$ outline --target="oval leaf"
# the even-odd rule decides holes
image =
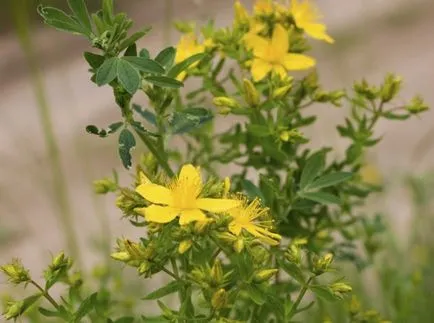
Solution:
[[[119,154],[124,167],[128,169],[131,168],[132,164],[131,159],[131,150],[135,147],[136,143],[135,139],[132,133],[127,129],[123,129],[119,137]]]
[[[73,33],[85,34],[85,31],[81,25],[70,16],[61,10],[51,7],[47,7],[40,5],[38,8],[38,12],[43,18],[45,23],[59,30],[65,31]]]
[[[163,67],[158,63],[155,61],[148,58],[140,57],[134,57],[130,56],[132,57],[124,57],[123,60],[125,60],[139,70],[148,73],[163,74],[165,71]]]
[[[88,10],[84,1],[85,0],[68,0],[68,4],[70,8],[79,22],[84,27],[88,34],[92,33],[92,28]]]
[[[340,204],[340,200],[337,196],[324,192],[321,191],[317,192],[303,192],[299,194],[300,197],[317,202],[323,204]]]
[[[133,94],[139,89],[141,78],[139,73],[136,68],[135,68],[128,62],[124,59],[119,59],[117,65],[117,76],[119,81],[128,93]]]
[[[117,74],[117,71],[118,59],[114,57],[108,59],[99,67],[97,72],[96,75],[96,83],[99,87],[100,86],[107,84],[114,80]]]
[[[164,49],[156,56],[155,60],[163,66],[165,67],[169,67],[173,64],[176,54],[176,49],[173,47],[169,47]]]
[[[203,58],[205,57],[205,53],[200,53],[192,56],[182,61],[171,68],[167,75],[168,76],[174,78],[175,78],[182,72],[186,70],[192,65],[198,62]]]
[[[149,76],[145,78],[148,82],[157,86],[177,89],[178,88],[183,87],[183,83],[175,79],[163,76]]]

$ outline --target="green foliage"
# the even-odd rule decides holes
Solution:
[[[18,260],[0,268],[13,284],[31,284],[38,291],[31,298],[8,304],[4,315],[9,319],[19,317],[40,300],[48,303],[37,307],[39,315],[69,322],[79,322],[86,319],[97,322],[291,322],[327,302],[339,304],[352,292],[352,287],[342,280],[342,264],[349,263],[361,270],[371,265],[379,248],[379,235],[385,231],[381,218],[361,214],[359,208],[378,187],[366,180],[360,172],[366,151],[382,140],[374,135],[375,126],[381,119],[404,120],[427,109],[426,104],[418,96],[404,106],[394,107],[393,102],[401,87],[401,79],[390,73],[378,87],[363,81],[354,83],[352,91],[338,90],[328,92],[321,89],[315,70],[298,78],[288,77],[286,59],[279,63],[276,50],[263,52],[263,48],[248,44],[248,35],[262,46],[264,40],[277,48],[288,41],[292,47],[282,56],[306,58],[308,28],[297,28],[296,15],[270,2],[273,10],[262,12],[259,5],[252,16],[237,2],[234,25],[230,28],[218,29],[211,23],[201,30],[206,39],[202,45],[192,34],[184,35],[177,48],[167,46],[152,59],[147,48],[139,48],[137,43],[150,29],[145,28],[129,36],[133,22],[124,13],[114,14],[112,0],[104,0],[100,10],[90,15],[83,0],[69,0],[70,14],[55,8],[40,6],[38,11],[49,26],[84,36],[98,53],[87,52],[83,55],[90,68],[91,80],[99,86],[110,86],[121,118],[104,129],[90,124],[86,129],[88,133],[104,138],[119,131],[118,150],[122,165],[129,170],[135,165],[135,183],[126,187],[121,186],[116,175],[114,179],[107,178],[94,182],[95,193],[117,193],[116,205],[131,224],[147,230],[138,240],[119,239],[111,258],[135,270],[139,278],[148,279],[159,273],[165,273],[170,280],[141,299],[146,302],[157,301],[161,315],[154,317],[142,316],[143,307],[135,304],[126,310],[122,305],[123,294],[111,290],[107,283],[113,276],[108,272],[103,285],[93,293],[91,284],[85,284],[79,274],[72,272],[73,261],[62,253],[55,257],[44,273],[44,286],[39,285]],[[312,149],[302,130],[322,120],[308,111],[311,104],[325,104],[349,109],[344,124],[337,124],[337,132],[349,142],[343,158],[328,146]],[[380,322],[382,316],[375,312],[364,311],[354,303],[347,314],[347,322]],[[218,133],[213,127],[217,114],[239,116],[228,120],[229,128]],[[136,162],[131,155],[137,140],[143,142],[149,151]],[[237,166],[231,177],[221,181],[216,170],[223,165]],[[57,301],[50,294],[52,287],[64,283],[66,294]],[[197,87],[186,93],[180,91],[186,80],[195,77]],[[185,142],[185,149],[168,145],[175,135]],[[143,106],[132,102],[139,91],[148,98]],[[168,307],[161,299],[178,295],[179,302]],[[258,63],[270,68],[271,73],[258,77]],[[193,165],[201,167],[209,176],[202,183],[201,174]],[[282,43],[274,40],[276,30],[283,31]],[[207,106],[210,95],[217,110],[216,114]],[[191,32],[191,28],[178,24],[178,28]],[[308,293],[314,299],[306,304],[305,298]],[[254,23],[260,23],[261,30],[256,33]],[[173,164],[181,167],[179,172],[172,171]],[[358,252],[357,245],[362,245],[364,253]],[[247,174],[257,175],[254,181]]]

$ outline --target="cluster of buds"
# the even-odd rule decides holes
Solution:
[[[110,192],[115,192],[118,188],[118,186],[116,182],[111,179],[107,178],[105,178],[103,179],[94,181],[93,184],[94,192],[97,194],[106,194]]]
[[[202,288],[206,290],[209,289],[215,289],[223,287],[227,284],[228,279],[232,273],[230,272],[224,273],[221,261],[217,258],[214,262],[212,267],[206,266],[195,268],[191,271],[190,276],[191,279]]]
[[[215,97],[213,100],[214,105],[216,105],[219,109],[218,113],[222,115],[227,115],[233,111],[235,109],[236,109],[240,108],[240,104],[234,99],[229,97],[223,96],[219,96],[221,97]]]
[[[342,300],[346,294],[352,292],[352,287],[345,283],[341,282],[336,282],[338,283],[331,284],[329,287],[333,294],[336,298]]]
[[[418,114],[428,110],[429,108],[428,106],[420,96],[415,96],[405,107],[405,108],[409,113],[414,114]]]
[[[8,278],[9,282],[10,282],[17,285],[23,283],[27,283],[31,281],[31,276],[30,278],[29,270],[25,269],[23,265],[20,260],[16,259],[13,259],[11,263],[4,265],[0,267],[0,271],[4,273]]]
[[[313,101],[323,103],[330,103],[337,107],[341,107],[342,105],[342,100],[345,96],[346,94],[345,92],[341,90],[331,91],[330,92],[318,90],[313,93],[312,98]]]
[[[329,270],[329,268],[333,260],[333,254],[329,253],[325,255],[316,259],[313,266],[312,272],[317,276],[321,275]]]

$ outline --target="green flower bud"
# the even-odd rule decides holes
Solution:
[[[14,284],[26,283],[27,282],[31,281],[31,278],[28,270],[26,270],[19,259],[13,259],[11,263],[6,265],[0,266],[0,271],[1,271],[7,276],[9,281]]]
[[[272,94],[272,98],[275,99],[283,99],[289,92],[292,88],[292,83],[278,88],[273,91]]]
[[[301,249],[294,243],[290,245],[285,253],[285,256],[288,261],[295,264],[299,265],[301,261]]]
[[[215,97],[213,100],[213,102],[216,106],[221,107],[225,107],[233,109],[236,109],[240,107],[239,103],[234,99],[233,98],[225,97],[221,96],[223,97]]]
[[[261,272],[256,273],[253,280],[257,283],[261,283],[267,281],[275,275],[279,270],[277,269],[266,269],[264,270],[259,271]]]
[[[223,271],[221,263],[222,262],[218,259],[216,259],[211,269],[211,278],[214,284],[214,286],[218,286],[222,284],[223,282]]]
[[[213,294],[211,301],[211,304],[213,308],[218,310],[224,308],[227,304],[228,300],[228,296],[226,290],[222,288],[221,288]]]
[[[240,237],[233,243],[233,247],[234,249],[237,253],[241,253],[244,249],[245,243],[244,244],[244,239],[241,237]]]
[[[244,90],[244,96],[245,100],[249,106],[253,106],[253,107],[257,106],[260,102],[260,95],[258,91],[254,85],[250,80],[246,79],[243,80]]]
[[[188,251],[191,247],[193,243],[192,240],[188,239],[189,240],[185,240],[181,241],[178,247],[178,253],[183,254]]]
[[[385,103],[389,102],[390,101],[396,96],[399,91],[401,87],[402,82],[402,78],[394,75],[392,74],[388,74],[385,79],[384,84],[381,89],[380,93],[381,97],[381,100]]]
[[[25,305],[23,301],[11,301],[6,303],[5,310],[3,313],[4,316],[6,320],[15,319],[17,318],[23,313],[24,309],[24,305]]]
[[[335,297],[336,297],[339,299],[343,299],[345,294],[351,293],[352,289],[350,285],[340,282],[330,285],[329,287],[333,293]]]
[[[127,261],[131,260],[131,256],[126,252],[122,251],[120,252],[116,252],[111,254],[111,258],[118,261],[125,262],[129,262]]]
[[[190,22],[178,21],[174,23],[174,26],[179,32],[184,33],[190,33],[195,31],[196,25],[194,22]]]
[[[333,260],[333,254],[329,253],[324,256],[317,259],[314,263],[313,273],[316,275],[320,275],[326,272],[328,269]]]
[[[415,96],[411,101],[410,103],[405,106],[405,109],[412,114],[418,114],[425,111],[429,109],[428,105],[426,104],[425,103],[423,99],[419,96]]]
[[[97,180],[93,182],[93,184],[94,192],[97,194],[105,194],[109,192],[115,192],[117,189],[117,184],[113,181],[111,179],[105,178],[106,179]]]

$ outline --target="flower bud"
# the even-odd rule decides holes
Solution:
[[[249,22],[249,16],[246,9],[245,8],[240,2],[241,1],[236,1],[234,5],[235,16],[234,20],[234,24],[237,25],[248,24]]]
[[[24,311],[24,301],[10,301],[6,303],[5,310],[3,314],[6,320],[15,319],[19,317]]]
[[[320,275],[326,272],[328,269],[333,260],[333,254],[329,253],[322,257],[321,257],[315,261],[313,271],[314,274],[319,275]]]
[[[277,99],[283,99],[289,92],[292,88],[292,84],[288,84],[288,85],[283,86],[276,89],[272,92],[272,98]]]
[[[418,114],[425,111],[429,109],[429,107],[428,106],[420,96],[415,96],[411,101],[410,103],[405,106],[405,109],[412,114]]]
[[[147,277],[151,268],[151,266],[149,262],[147,261],[145,261],[141,263],[137,270],[140,275],[145,275],[145,277]]]
[[[221,107],[225,107],[233,109],[239,108],[240,106],[238,102],[235,99],[227,97],[222,96],[220,97],[215,97],[213,100],[213,102],[216,106]]]
[[[244,96],[245,100],[249,106],[257,106],[260,102],[260,95],[258,91],[254,85],[250,80],[246,79],[243,80],[244,90]]]
[[[113,181],[111,179],[105,178],[106,179],[97,180],[93,182],[93,184],[94,192],[97,194],[106,194],[109,192],[115,192],[117,189],[117,184]]]
[[[6,265],[0,266],[0,271],[1,271],[7,276],[9,281],[14,284],[18,284],[28,282],[32,279],[31,278],[28,270],[25,269],[20,260],[16,259],[13,259],[11,263]]]
[[[191,247],[193,242],[191,241],[193,240],[183,240],[179,245],[178,249],[178,253],[183,254],[188,251]]]
[[[126,252],[122,251],[123,252],[117,252],[113,253],[110,255],[112,259],[123,262],[127,262],[127,261],[131,260],[131,256]]]
[[[285,253],[285,256],[288,261],[295,264],[300,264],[301,260],[301,251],[299,247],[295,244],[294,243],[290,245]]]
[[[264,270],[259,271],[261,272],[256,273],[253,280],[257,283],[261,283],[266,281],[273,277],[279,270],[277,269],[266,269]]]
[[[233,247],[234,249],[237,253],[241,253],[243,251],[244,247],[245,243],[244,245],[244,240],[240,237],[233,243]]]
[[[220,285],[223,283],[223,271],[221,263],[222,262],[218,259],[216,259],[211,269],[211,277],[213,281],[215,286],[219,286]]]
[[[196,27],[194,22],[190,22],[178,21],[174,23],[174,27],[180,32],[185,34],[194,32],[194,31]]]
[[[396,76],[392,74],[388,74],[385,79],[385,81],[380,93],[381,97],[381,100],[385,103],[389,102],[390,101],[396,96],[400,89],[402,82],[402,78],[398,76]]]
[[[349,293],[352,291],[352,287],[345,283],[340,282],[330,285],[329,287],[335,296],[340,299],[343,299],[345,294]]]
[[[207,220],[197,221],[194,224],[194,232],[198,234],[201,234],[205,232],[210,224],[215,220],[212,219],[205,219]]]
[[[214,309],[221,309],[225,307],[227,303],[228,299],[228,297],[227,293],[225,289],[221,288],[213,294],[211,301],[211,304]]]
[[[361,305],[357,298],[354,296],[353,296],[350,303],[349,310],[350,312],[353,316],[359,313],[361,309]]]

